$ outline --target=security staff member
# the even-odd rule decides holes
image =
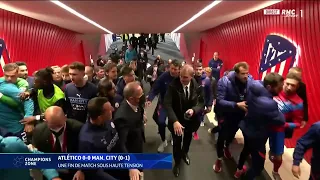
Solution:
[[[79,152],[88,153],[122,153],[119,142],[119,136],[115,126],[112,121],[112,113],[114,109],[111,104],[106,97],[98,97],[91,99],[88,103],[88,112],[90,120],[85,123],[82,128],[79,135]],[[93,180],[97,179],[110,180],[114,180],[118,179],[125,180],[129,179],[129,170],[111,170],[95,169],[93,170],[83,170],[86,176],[86,180]]]
[[[197,131],[200,125],[200,122],[198,118],[197,114],[203,110],[204,106],[204,101],[203,88],[197,84],[196,80],[193,78],[194,72],[193,68],[189,65],[185,65],[180,72],[180,76],[172,81],[168,88],[166,95],[164,99],[164,106],[167,112],[168,116],[168,129],[171,131],[173,139],[173,153],[175,164],[173,170],[174,175],[178,177],[180,173],[180,164],[182,158],[188,166],[190,161],[188,153],[192,138],[192,133]],[[181,149],[181,144],[183,141],[183,146]]]

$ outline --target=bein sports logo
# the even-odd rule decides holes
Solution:
[[[299,15],[298,11],[297,11],[294,9],[281,9],[283,10],[277,9],[264,9],[263,11],[264,15],[274,16],[275,15],[280,15],[284,17],[298,17]],[[300,17],[303,17],[303,10],[300,10]]]

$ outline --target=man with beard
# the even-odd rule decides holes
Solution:
[[[153,118],[156,122],[158,126],[158,130],[162,141],[158,148],[158,152],[163,152],[166,146],[167,146],[166,133],[166,123],[167,113],[163,106],[165,95],[167,91],[169,85],[173,80],[175,78],[179,76],[179,73],[181,65],[179,61],[177,60],[173,60],[171,65],[170,66],[170,70],[167,72],[165,72],[156,80],[154,85],[153,85],[148,97],[146,104],[146,107],[150,107],[151,104],[154,98],[159,94],[160,94],[157,106],[154,113]]]
[[[274,100],[278,103],[278,107],[279,111],[283,113],[285,117],[286,122],[284,126],[271,126],[270,131],[269,137],[270,151],[270,158],[274,165],[273,171],[272,173],[275,180],[281,180],[280,173],[279,175],[278,171],[281,166],[282,162],[282,155],[284,151],[284,142],[285,138],[292,138],[293,133],[294,129],[298,128],[302,128],[304,125],[301,124],[303,120],[303,100],[297,95],[297,90],[301,81],[301,77],[294,73],[289,72],[286,77],[283,88],[283,92],[280,92],[278,96],[274,97]]]
[[[28,76],[28,68],[26,63],[24,62],[17,62],[15,63],[19,66],[19,70],[18,73],[19,77],[24,79],[27,80],[27,81],[29,85],[29,89],[32,89],[34,85],[34,78],[30,76]]]
[[[216,103],[221,109],[221,111],[223,114],[224,121],[220,130],[217,143],[217,154],[218,158],[215,163],[213,167],[214,171],[218,173],[222,171],[222,158],[224,155],[226,159],[231,159],[232,156],[229,150],[229,146],[233,140],[235,135],[239,128],[240,121],[244,118],[247,111],[247,107],[246,100],[248,89],[252,83],[252,79],[248,78],[249,74],[249,65],[245,62],[239,62],[234,65],[234,72],[230,72],[228,76],[224,76],[218,83],[218,93]]]
[[[264,78],[263,82],[259,81],[254,81],[248,90],[248,94],[247,101],[248,109],[247,114],[243,121],[241,121],[240,125],[244,138],[244,146],[240,156],[236,173],[234,175],[235,178],[239,178],[246,173],[246,168],[244,165],[246,159],[251,153],[252,161],[252,165],[246,175],[246,179],[250,180],[254,180],[258,176],[259,176],[264,168],[265,157],[266,151],[265,146],[268,136],[269,131],[266,127],[273,125],[284,125],[285,121],[283,114],[279,112],[277,102],[273,100],[273,96],[277,95],[282,89],[283,82],[283,78],[281,75],[274,73],[269,73]]]
[[[66,104],[66,113],[68,118],[72,118],[84,123],[87,119],[87,104],[89,100],[97,96],[97,87],[93,84],[89,82],[88,82],[84,79],[85,73],[85,67],[83,63],[79,62],[73,62],[73,63],[69,65],[69,74],[71,78],[72,82],[67,85],[66,86],[65,92]]]

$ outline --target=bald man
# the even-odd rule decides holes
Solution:
[[[173,142],[173,153],[175,164],[173,170],[174,175],[178,177],[180,173],[180,164],[182,158],[186,164],[190,166],[190,161],[188,153],[192,138],[192,133],[197,131],[200,125],[200,120],[198,115],[204,108],[204,95],[202,86],[198,84],[194,78],[194,71],[191,65],[186,65],[182,67],[180,72],[180,76],[172,81],[169,86],[166,94],[164,100],[164,108],[166,109],[168,116],[168,128],[172,134]],[[180,146],[183,141],[183,147]]]
[[[125,100],[121,104],[115,114],[114,120],[115,126],[118,132],[119,136],[119,141],[121,148],[121,152],[126,153],[143,153],[143,144],[145,139],[144,134],[144,125],[143,118],[144,111],[142,107],[140,106],[140,102],[143,96],[143,90],[139,82],[135,81],[127,84],[126,85],[123,91],[124,96]],[[142,176],[141,170],[136,170],[134,169],[130,171],[131,178],[135,179],[135,178],[139,179],[139,176]]]
[[[45,112],[45,121],[35,127],[34,132],[33,130],[32,145],[40,151],[47,153],[78,153],[78,136],[80,131],[83,124],[76,120],[71,119],[67,119],[61,107],[56,106],[52,106],[47,108]],[[71,180],[75,176],[82,176],[81,171],[73,170],[67,170],[65,171],[59,171],[59,177],[64,180]]]
[[[216,79],[217,82],[220,78],[220,72],[223,65],[223,61],[220,59],[219,58],[219,54],[218,52],[214,52],[213,57],[209,62],[208,66],[212,69],[211,75]]]

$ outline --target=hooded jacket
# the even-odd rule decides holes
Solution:
[[[5,137],[0,136],[0,153],[43,153],[39,151],[32,151],[26,146],[22,140],[17,137],[12,137],[14,136],[8,137],[3,138]],[[0,179],[3,180],[32,180],[29,169],[1,169],[0,172]],[[57,171],[53,169],[42,169],[41,171],[46,178],[50,180],[59,176]]]

